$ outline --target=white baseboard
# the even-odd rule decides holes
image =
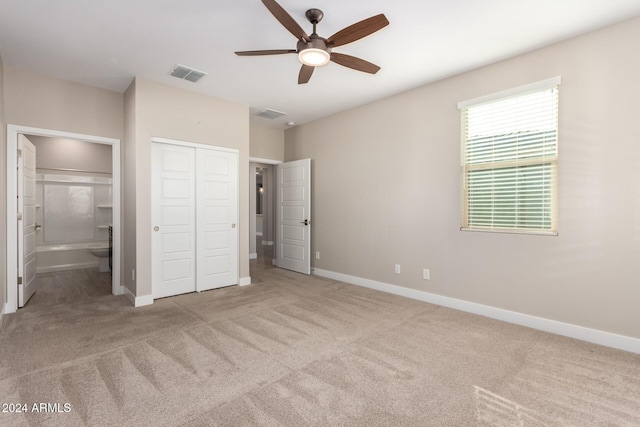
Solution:
[[[260,243],[264,246],[273,246],[274,244],[274,242],[272,241],[263,241]]]
[[[128,290],[125,286],[121,285],[116,289],[116,291],[114,295],[121,295],[125,294]]]
[[[426,302],[515,324],[609,347],[640,354],[640,339],[589,328],[516,312],[431,293],[344,274],[315,268],[311,273],[316,275],[405,297]]]
[[[251,277],[242,277],[244,278],[240,278],[238,285],[241,286],[246,286],[251,284]]]
[[[249,255],[249,259],[257,259],[257,253],[250,253]]]
[[[121,287],[124,288],[124,293],[131,303],[136,307],[140,307],[153,304],[153,295],[149,295],[141,296],[137,297],[127,288],[123,286]]]

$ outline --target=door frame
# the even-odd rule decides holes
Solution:
[[[281,160],[268,159],[253,157],[249,157],[248,164],[255,163],[264,164],[273,166],[274,182],[274,186],[273,190],[274,194],[277,194],[277,174],[278,170],[277,166],[285,162]],[[256,200],[255,170],[252,171],[250,166],[249,169],[249,194],[250,200]],[[250,231],[249,238],[255,241],[256,237],[255,230],[255,213],[250,208],[250,230],[252,229],[253,233]],[[273,247],[275,252],[277,246],[277,233],[274,228],[274,243]],[[274,251],[272,262],[273,265],[275,265],[276,254]],[[249,245],[249,252],[248,254],[250,260],[251,258],[251,250],[250,252],[251,245]],[[276,206],[274,205],[273,213],[275,218],[276,210]],[[251,227],[251,222],[253,222],[253,227]],[[274,197],[274,204],[276,199]]]
[[[26,126],[7,124],[6,195],[6,218],[7,222],[6,255],[6,290],[7,300],[5,304],[5,313],[11,313],[16,312],[18,307],[17,268],[17,249],[18,225],[17,216],[18,205],[17,172],[18,164],[17,155],[18,135],[22,134],[79,140],[92,143],[111,145],[112,151],[113,227],[116,231],[113,236],[112,295],[122,295],[124,291],[120,284],[121,224],[121,174],[120,139],[111,138]]]

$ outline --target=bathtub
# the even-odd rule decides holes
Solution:
[[[97,241],[82,243],[50,244],[36,245],[36,273],[43,273],[59,271],[92,268],[97,268],[100,263],[100,259],[88,251],[93,248],[109,248],[108,241],[104,242],[98,242]]]

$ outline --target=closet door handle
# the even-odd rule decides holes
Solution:
[[[159,231],[159,227],[158,226],[154,226],[153,230],[156,232]]]
[[[236,224],[235,223],[231,225],[232,228],[236,228]]]

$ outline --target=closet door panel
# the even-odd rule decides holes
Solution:
[[[193,148],[160,143],[152,143],[152,282],[153,298],[159,298],[196,291],[196,211],[195,152]]]
[[[197,289],[200,291],[238,284],[238,229],[237,225],[238,211],[238,153],[196,148],[197,202],[197,222],[198,226],[197,241]]]

